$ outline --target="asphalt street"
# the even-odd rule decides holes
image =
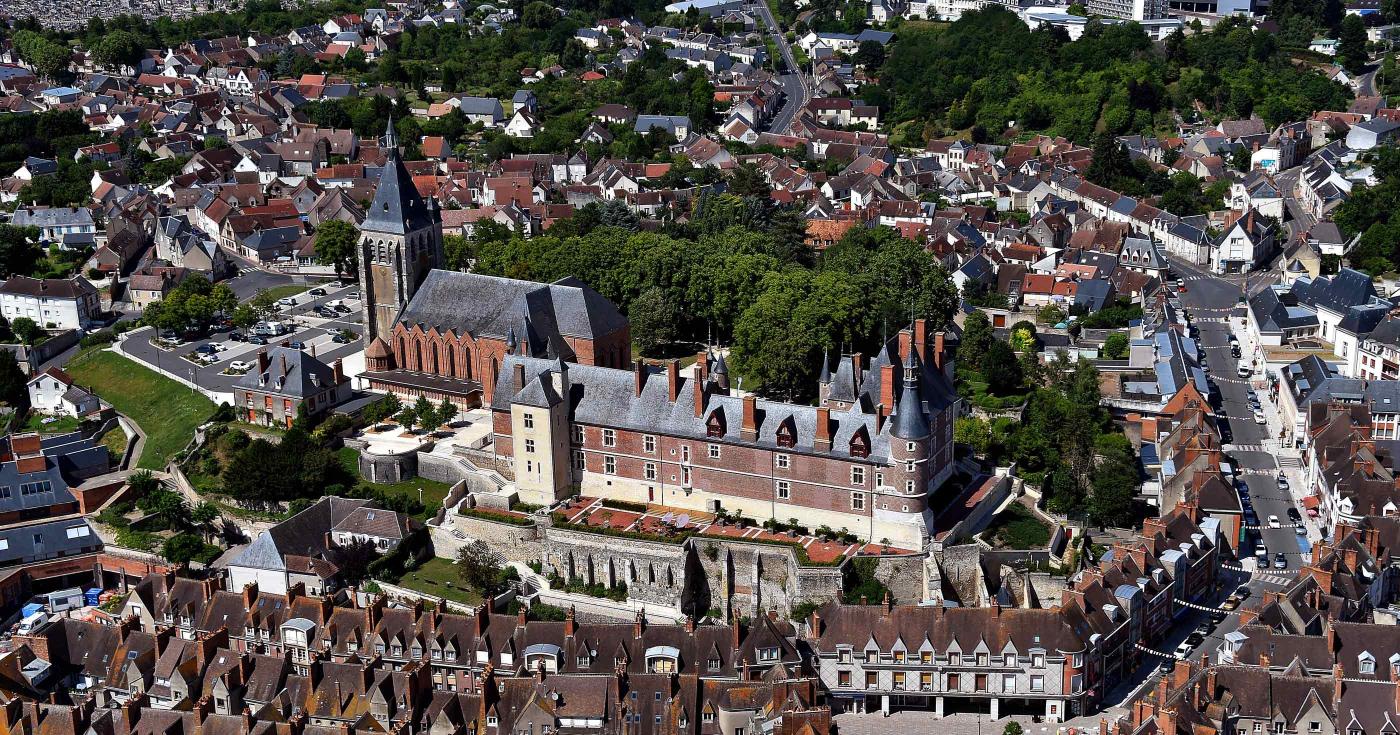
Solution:
[[[808,101],[808,93],[805,75],[797,64],[795,57],[789,44],[766,3],[757,3],[749,7],[763,19],[786,65],[786,71],[776,77],[785,94],[784,100],[779,110],[770,121],[768,129],[775,133],[786,133],[797,113]]]
[[[122,346],[127,355],[156,368],[194,382],[206,390],[221,393],[232,393],[235,385],[242,375],[227,372],[234,361],[254,362],[261,346],[230,339],[229,332],[218,332],[205,339],[188,342],[169,350],[159,348],[150,343],[151,330],[143,328],[129,333]],[[327,296],[307,298],[304,294],[296,296],[297,305],[280,311],[282,321],[296,325],[293,332],[267,341],[271,344],[296,341],[327,363],[362,350],[363,346],[358,338],[349,343],[337,344],[332,340],[336,333],[347,330],[358,336],[363,334],[359,301],[351,296],[358,296],[358,286],[354,283],[338,288],[328,289]],[[218,360],[211,364],[196,363],[186,358],[203,344],[214,344],[219,347]],[[334,319],[321,318],[313,312],[315,306],[342,301],[352,310]],[[268,286],[257,284],[248,297]],[[249,279],[254,283],[263,283],[257,279]]]

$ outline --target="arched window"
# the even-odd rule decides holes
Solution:
[[[474,366],[471,349],[468,345],[463,345],[463,378],[469,380],[473,379]]]
[[[424,360],[422,350],[422,342],[416,339],[414,344],[415,350],[414,369],[420,372],[424,372]]]
[[[398,343],[397,356],[398,364],[406,368],[408,367],[408,355],[407,342],[405,338],[400,336]]]
[[[432,359],[431,368],[431,372],[435,374],[441,374],[440,365],[440,360],[439,347],[437,342],[433,342],[431,346],[431,355]]]
[[[445,350],[445,355],[446,361],[445,370],[443,374],[449,377],[457,377],[456,373],[455,356],[453,348],[449,345]]]

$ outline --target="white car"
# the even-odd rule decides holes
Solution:
[[[1176,656],[1183,658],[1189,657],[1193,648],[1189,643],[1185,642],[1179,645],[1175,652]]]
[[[1262,411],[1254,411],[1253,416],[1254,423],[1260,425],[1264,425],[1267,423],[1266,418]]]
[[[1279,519],[1277,515],[1270,515],[1268,519],[1268,523],[1269,527],[1275,529],[1280,528],[1280,523]]]
[[[229,369],[233,371],[247,371],[253,368],[253,364],[247,361],[237,360],[229,364]]]
[[[1246,366],[1240,365],[1237,370],[1237,374],[1241,379],[1248,378],[1251,374],[1251,370]]]

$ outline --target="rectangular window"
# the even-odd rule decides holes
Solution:
[[[953,692],[960,691],[960,676],[957,674],[948,674],[947,679],[947,685],[946,689]]]
[[[777,481],[777,497],[780,499],[790,499],[790,483],[786,481]]]
[[[1017,658],[1015,654],[1005,654],[1004,659],[1004,665],[1008,667],[1013,667],[1017,665]]]
[[[847,671],[840,671],[838,674],[838,686],[844,688],[850,687],[851,683],[851,672]]]
[[[874,689],[878,688],[878,674],[875,672],[867,672],[865,676],[866,680],[866,689]]]
[[[927,665],[932,663],[932,658],[933,656],[932,651],[927,651],[920,651],[920,663]]]
[[[644,435],[643,439],[644,449],[645,453],[654,454],[656,451],[656,437],[653,435]]]
[[[657,467],[655,463],[647,462],[644,467],[644,478],[648,480],[657,480]]]
[[[955,652],[951,652],[948,654],[949,658],[949,664],[954,666],[961,665],[961,658],[960,653]]]
[[[575,470],[582,471],[586,469],[585,455],[580,451],[576,450],[572,452],[572,463]]]
[[[535,443],[533,439],[526,438],[524,443],[525,453],[535,453]]]
[[[857,492],[851,494],[851,508],[854,510],[864,510],[865,506],[865,493]]]
[[[616,457],[608,454],[604,459],[604,470],[605,474],[616,474]]]
[[[975,691],[980,692],[986,692],[988,688],[987,675],[985,674],[975,674]]]
[[[1016,689],[1016,676],[1013,674],[1004,674],[1002,678],[1002,693],[1014,693]]]
[[[534,428],[534,416],[530,413],[523,413],[523,424],[524,428],[528,430]]]
[[[584,427],[580,425],[575,425],[571,427],[571,437],[574,444],[582,445],[584,442]]]
[[[603,429],[602,433],[603,435],[603,446],[608,447],[612,447],[616,445],[616,435],[614,430],[610,429]]]
[[[853,466],[851,469],[851,485],[863,486],[865,479],[865,468],[860,466]]]
[[[1030,678],[1030,688],[1032,692],[1044,692],[1044,681],[1045,677],[1041,675],[1032,675]]]
[[[708,455],[710,459],[719,459],[721,456],[721,450],[719,445],[715,444],[708,444]]]
[[[681,467],[681,480],[683,486],[689,486],[691,483],[691,471],[689,467]]]
[[[788,469],[790,466],[790,456],[786,454],[777,454],[775,457],[775,463],[777,468],[782,469]]]
[[[1040,668],[1044,667],[1045,663],[1045,659],[1044,655],[1040,654],[1036,654],[1032,656],[1032,666],[1036,668]]]
[[[681,445],[681,462],[688,462],[690,459],[690,449],[688,445]]]

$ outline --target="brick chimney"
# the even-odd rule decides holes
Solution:
[[[744,396],[743,401],[741,429],[740,434],[742,439],[748,440],[752,440],[756,439],[758,434],[756,412],[756,397],[751,394]]]
[[[251,609],[252,603],[256,600],[258,591],[257,582],[251,582],[244,585],[242,596],[245,609]]]
[[[703,416],[705,408],[707,395],[704,377],[704,369],[699,362],[692,369],[692,378],[694,385],[693,402],[694,418],[700,418]]]
[[[517,393],[524,389],[525,382],[525,368],[522,363],[516,362],[513,367],[513,389]]]
[[[666,373],[668,389],[668,402],[675,403],[678,398],[680,388],[679,371],[679,362],[673,359],[667,362],[666,367]]]
[[[856,393],[858,393],[861,387],[864,361],[862,353],[857,352],[850,355],[850,360],[852,371],[852,383]]]
[[[695,631],[695,619],[690,615],[685,615],[684,627],[686,634],[693,634]]]
[[[928,326],[927,320],[923,319],[916,319],[913,323],[913,349],[921,362],[925,362],[929,361]]]
[[[571,637],[575,635],[577,628],[575,617],[575,608],[572,604],[566,612],[564,628],[564,633],[566,637]]]
[[[696,356],[696,361],[694,364],[698,369],[701,380],[708,379],[709,375],[708,370],[708,361],[709,355],[707,351],[699,351]]]
[[[266,348],[259,350],[257,357],[258,370],[260,374],[266,372],[270,363]]]
[[[822,619],[815,608],[810,614],[809,623],[809,637],[816,638],[822,634]]]
[[[932,358],[935,368],[942,370],[944,365],[946,348],[945,339],[945,332],[941,330],[935,333]]]
[[[343,362],[341,358],[337,358],[332,365],[333,373],[333,379],[336,384],[339,384],[345,381],[345,377],[343,367]]]
[[[814,448],[819,451],[829,450],[832,443],[830,420],[830,408],[822,406],[816,409],[816,421],[814,437]]]
[[[1338,663],[1334,664],[1332,677],[1334,685],[1333,692],[1333,700],[1334,708],[1341,701],[1343,693],[1343,680],[1344,674],[1342,665]]]
[[[646,382],[646,367],[644,361],[639,358],[634,360],[633,366],[634,378],[634,396],[641,396]]]
[[[635,615],[633,632],[636,639],[640,639],[643,635],[645,627],[645,620],[644,611],[640,610]]]

